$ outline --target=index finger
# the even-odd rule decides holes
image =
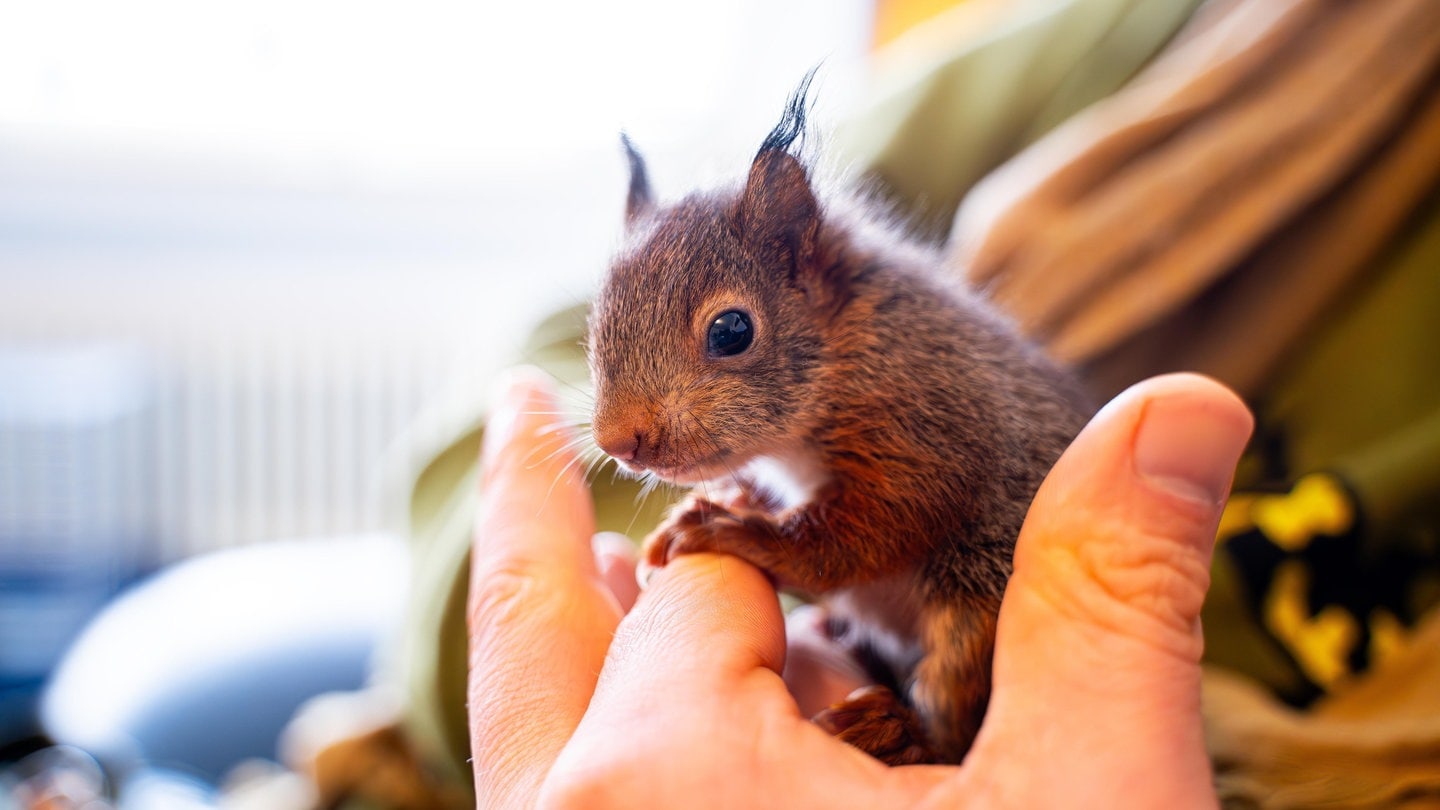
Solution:
[[[536,370],[513,373],[487,427],[481,465],[481,495],[476,521],[467,616],[470,642],[468,690],[472,752],[477,791],[483,806],[525,806],[585,712],[621,610],[596,570],[590,544],[594,515],[567,432],[558,416],[551,382]]]

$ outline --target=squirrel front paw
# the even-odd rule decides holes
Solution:
[[[889,765],[898,765],[937,762],[938,758],[929,743],[918,715],[902,703],[895,693],[883,686],[873,685],[858,689],[843,700],[818,713],[812,720],[829,734],[866,752]]]
[[[643,587],[656,570],[664,566],[672,559],[680,554],[708,550],[701,546],[701,533],[697,531],[713,514],[724,511],[722,507],[708,500],[693,495],[675,506],[667,519],[646,538],[642,545],[637,578]]]
[[[643,542],[637,578],[643,586],[654,572],[680,555],[703,552],[726,553],[741,557],[762,568],[766,567],[766,527],[757,523],[756,519],[735,514],[725,507],[703,498],[693,495],[676,507],[668,519]]]

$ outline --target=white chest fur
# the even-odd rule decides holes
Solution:
[[[758,457],[750,461],[744,469],[744,476],[754,488],[778,504],[778,511],[786,511],[797,508],[811,501],[819,490],[829,481],[830,471],[820,464],[818,457],[809,447]]]

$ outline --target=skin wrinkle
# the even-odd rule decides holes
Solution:
[[[1098,634],[1119,634],[1144,640],[1155,649],[1187,662],[1198,661],[1203,643],[1195,634],[1195,628],[1157,615],[1136,605],[1126,603],[1122,592],[1114,588],[1108,577],[1099,573],[1106,564],[1070,545],[1049,548],[1039,555],[1027,555],[1025,568],[1018,567],[1012,581],[1027,588],[1057,614],[1081,626],[1093,627]],[[1028,571],[1031,565],[1051,571]]]
[[[696,657],[706,661],[705,671],[699,677],[714,681],[725,674],[749,671],[757,661],[768,667],[784,668],[784,636],[766,635],[771,649],[747,648],[741,656],[730,653],[731,646],[722,647],[728,654],[721,658],[715,652],[716,645],[709,636],[697,636],[692,632],[675,632],[675,627],[709,626],[709,621],[697,620],[686,601],[696,597],[683,594],[698,577],[682,566],[671,565],[657,572],[657,579],[641,598],[655,600],[640,618],[634,619],[615,638],[613,645],[619,650],[613,655],[632,656],[634,650],[645,649],[650,636],[676,637],[688,648],[693,648]],[[747,609],[743,614],[749,627],[712,627],[710,631],[743,638],[755,637],[755,627],[763,628],[771,625]],[[727,590],[711,592],[704,600],[705,605],[716,605],[706,613],[713,615],[729,615],[731,611],[724,604],[734,601]],[[717,566],[723,574],[736,564],[725,557],[710,555],[698,564]],[[679,577],[678,581],[657,588],[660,576]],[[777,601],[774,607],[776,614],[780,610]]]
[[[497,749],[498,753],[493,755],[497,767],[483,773],[477,773],[477,792],[484,797],[477,805],[481,807],[525,807],[523,802],[498,800],[527,795],[544,782],[543,776],[537,780],[533,775],[538,757],[532,754],[527,756],[524,752],[532,751],[532,747],[525,744],[523,739],[516,739],[511,747]],[[544,739],[539,729],[533,729],[533,738]]]
[[[537,646],[563,646],[554,642],[529,638],[536,626],[574,627],[576,635],[584,636],[584,628],[598,624],[608,628],[618,621],[620,614],[619,602],[598,583],[572,587],[563,579],[545,579],[507,572],[503,566],[488,566],[475,572],[483,583],[472,591],[467,619],[471,628],[471,643],[468,657],[470,670],[475,672],[491,648],[505,648],[510,638],[525,637],[528,648],[537,653],[528,660],[554,659],[565,663],[582,664],[578,659],[538,655]],[[592,595],[603,604],[588,604],[572,597],[583,587],[595,589]],[[598,676],[601,655],[594,655],[595,660],[587,669],[589,676]],[[607,615],[600,615],[597,606]]]
[[[523,629],[535,619],[530,615],[535,594],[546,594],[546,589],[538,586],[538,579],[530,572],[536,569],[534,565],[508,565],[503,561],[497,564],[477,565],[471,576],[477,582],[471,588],[467,604],[467,621],[473,635],[483,639],[490,634],[502,634],[513,625]],[[549,600],[557,608],[563,607],[557,600]]]
[[[567,730],[569,722],[565,712],[556,712],[556,706],[536,694],[496,691],[481,679],[472,678],[467,695],[467,710],[473,719],[471,736],[474,758],[493,764],[491,768],[476,773],[480,796],[506,798],[515,795],[531,794],[544,779],[551,752],[548,742],[557,732]],[[532,668],[522,664],[518,672]],[[476,664],[472,653],[472,671]],[[524,718],[524,722],[514,722],[518,718]]]
[[[1170,542],[1161,533],[1145,532],[1149,540],[1144,543],[1120,545],[1109,542],[1086,544],[1075,550],[1082,568],[1114,601],[1151,616],[1179,632],[1186,632],[1191,624],[1184,615],[1197,615],[1209,582],[1208,569],[1192,549]]]

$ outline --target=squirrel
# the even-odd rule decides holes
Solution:
[[[937,251],[902,236],[877,205],[852,194],[818,195],[796,144],[806,132],[811,71],[791,95],[780,121],[764,139],[740,188],[694,193],[666,206],[656,203],[642,156],[622,134],[630,171],[623,242],[588,316],[587,343],[595,396],[591,431],[598,447],[630,471],[694,488],[643,545],[641,567],[658,568],[677,555],[703,551],[733,554],[764,570],[779,585],[823,602],[833,635],[877,681],[813,718],[824,730],[888,763],[960,762],[977,733],[988,701],[995,624],[1021,522],[1041,481],[1092,412],[1079,381],[1019,335],[1003,315],[943,266]]]

